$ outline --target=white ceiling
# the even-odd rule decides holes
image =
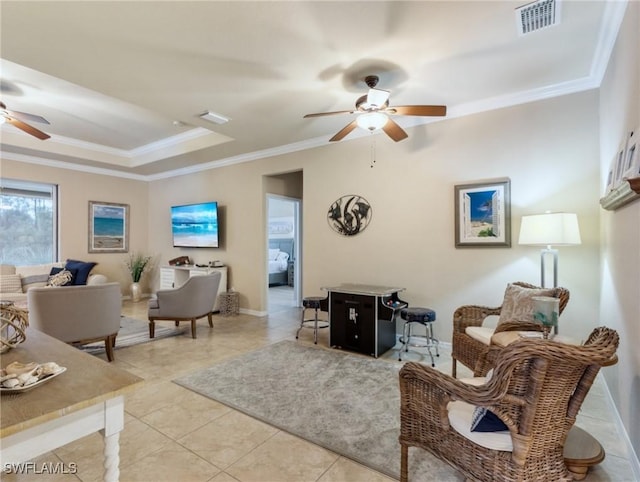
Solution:
[[[0,1],[1,98],[9,109],[44,116],[51,125],[33,124],[53,137],[42,142],[7,124],[1,126],[3,158],[41,162],[60,161],[152,178],[327,144],[329,138],[353,119],[348,115],[303,119],[306,113],[351,109],[357,98],[368,90],[362,79],[371,73],[380,76],[379,88],[391,90],[390,105],[423,104],[447,104],[448,118],[598,87],[627,2],[563,0],[560,4],[561,24],[519,37],[514,9],[526,1],[390,1],[313,2],[175,1],[108,2]],[[221,126],[198,118],[206,109],[232,119]],[[403,127],[435,121],[429,118],[395,117]],[[356,131],[340,142],[365,134]]]

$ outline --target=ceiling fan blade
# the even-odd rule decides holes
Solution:
[[[31,135],[43,140],[49,139],[50,137],[49,135],[17,119],[11,117],[7,117],[6,121],[16,127],[26,132]]]
[[[389,118],[386,123],[382,128],[387,135],[396,142],[404,139],[408,137],[408,135],[396,122]]]
[[[37,122],[41,123],[50,124],[50,122],[43,117],[36,115],[23,112],[9,110],[5,112],[7,112],[9,116],[15,117],[22,120],[26,122]]]
[[[391,114],[401,115],[420,116],[445,116],[447,110],[446,106],[430,105],[408,105],[406,106],[394,106],[387,109],[387,112]]]
[[[355,120],[346,126],[336,134],[329,140],[331,142],[338,141],[342,139],[351,132],[357,127],[357,123]]]
[[[322,113],[316,113],[304,115],[303,118],[308,118],[325,116],[341,114],[352,114],[355,112],[352,110],[347,110],[343,111],[326,112]]]

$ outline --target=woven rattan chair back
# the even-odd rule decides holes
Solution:
[[[499,316],[503,307],[489,307],[477,305],[465,305],[456,309],[453,315],[452,360],[452,376],[457,377],[457,361],[473,371],[476,376],[485,375],[481,371],[489,346],[473,338],[466,333],[466,328],[473,326],[481,326],[487,317],[494,315]],[[495,331],[520,330],[543,330],[540,324],[519,322],[517,323],[504,323],[497,327]],[[570,293],[568,289],[558,286],[551,295],[559,299],[559,312],[561,315],[569,301]],[[519,281],[512,284],[522,287],[536,289],[541,288],[528,283]]]

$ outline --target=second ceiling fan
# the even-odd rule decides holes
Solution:
[[[4,102],[0,101],[0,124],[4,123],[8,123],[29,134],[41,140],[45,140],[50,138],[49,135],[27,123],[33,121],[47,124],[51,124],[46,119],[40,116],[23,112],[14,111],[8,110]]]
[[[378,76],[370,75],[363,79],[369,88],[369,93],[358,98],[355,105],[355,109],[342,111],[308,114],[303,117],[308,118],[341,114],[358,114],[358,117],[333,136],[330,141],[340,141],[357,127],[372,131],[381,129],[392,139],[397,142],[409,136],[390,116],[398,115],[417,116],[446,116],[446,106],[432,105],[419,105],[389,106],[389,100],[390,92],[375,88],[379,80]]]

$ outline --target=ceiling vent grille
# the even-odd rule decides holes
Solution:
[[[556,25],[560,24],[560,17],[559,0],[538,0],[538,1],[522,6],[516,9],[516,19],[518,31],[521,36],[529,33]]]

